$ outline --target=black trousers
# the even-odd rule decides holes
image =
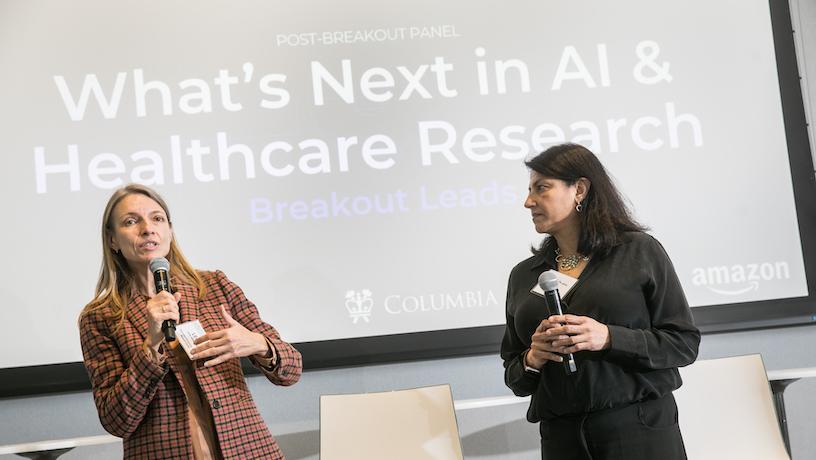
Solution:
[[[683,460],[687,458],[678,423],[677,407],[673,395],[669,394],[660,398],[641,401],[627,406],[596,412],[541,421],[540,426],[542,453],[542,460]]]

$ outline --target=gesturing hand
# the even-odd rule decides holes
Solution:
[[[610,336],[608,327],[592,318],[585,316],[567,315],[554,315],[549,317],[549,322],[560,324],[549,329],[544,333],[550,336],[562,336],[553,341],[553,345],[557,347],[563,347],[562,353],[574,353],[578,351],[596,351],[606,349],[610,347]]]
[[[268,345],[266,339],[262,334],[250,331],[233,319],[222,305],[221,311],[229,326],[225,329],[212,332],[208,332],[194,341],[197,346],[191,350],[193,360],[206,359],[204,366],[209,367],[222,363],[230,359],[250,356],[256,354],[263,355],[268,351]]]
[[[530,348],[525,356],[525,364],[536,369],[540,369],[548,361],[553,361],[560,362],[564,359],[557,353],[563,353],[563,347],[557,346],[554,342],[559,339],[566,339],[567,335],[554,335],[547,333],[552,329],[559,326],[558,322],[554,322],[550,319],[541,320],[541,322],[532,335]]]

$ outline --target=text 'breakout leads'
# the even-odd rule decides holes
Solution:
[[[390,191],[358,194],[345,194],[334,191],[304,199],[284,200],[275,200],[265,197],[252,197],[249,202],[250,221],[255,224],[276,223],[295,221],[342,219],[403,214],[416,211],[429,212],[458,209],[473,209],[482,207],[519,206],[523,197],[523,192],[515,186],[499,184],[496,180],[478,186],[439,189],[420,184],[412,193],[399,189]]]

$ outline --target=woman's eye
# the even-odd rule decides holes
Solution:
[[[122,223],[127,226],[132,225],[136,223],[136,220],[132,218],[128,218]]]
[[[164,216],[160,216],[158,215],[154,217],[154,220],[157,222],[163,222],[165,220]]]

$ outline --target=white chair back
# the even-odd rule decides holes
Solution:
[[[338,395],[321,395],[320,400],[320,460],[424,460],[462,460],[463,458],[451,393],[449,384],[412,389],[377,393]]]
[[[679,370],[683,380],[681,388],[674,392],[679,411],[679,423],[689,460],[744,460],[751,459],[774,460],[789,459],[777,421],[770,387],[761,355],[751,355],[699,361]]]

